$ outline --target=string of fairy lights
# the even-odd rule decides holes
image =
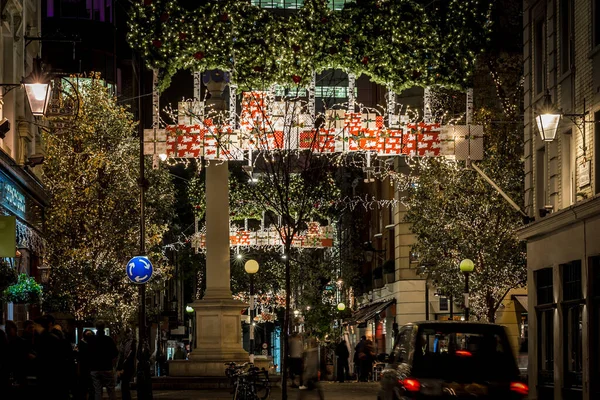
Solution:
[[[275,83],[308,86],[314,72],[327,68],[338,68],[359,75],[367,74],[373,82],[389,86],[397,91],[412,86],[442,85],[448,87],[468,87],[476,55],[484,48],[490,28],[490,3],[479,0],[452,0],[424,5],[418,0],[389,1],[367,0],[346,4],[341,11],[331,10],[323,0],[306,0],[301,8],[292,13],[276,14],[245,1],[233,0],[194,3],[193,8],[186,8],[175,0],[143,0],[134,4],[129,24],[130,30],[128,39],[133,48],[141,53],[149,68],[160,70],[160,87],[166,88],[175,72],[182,69],[201,71],[216,69],[231,71],[231,80],[241,88],[266,88]]]

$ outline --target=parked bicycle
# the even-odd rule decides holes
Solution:
[[[270,397],[270,383],[268,375],[268,371],[256,367],[251,363],[238,364],[234,362],[224,364],[227,366],[225,372],[226,376],[230,378],[232,387],[233,400],[264,400]]]

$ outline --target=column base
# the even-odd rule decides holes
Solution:
[[[249,361],[249,355],[243,348],[241,342],[241,311],[248,306],[242,302],[228,298],[205,298],[190,305],[195,311],[196,342],[195,347],[188,360],[169,363],[169,376],[208,376],[221,377],[225,375],[225,362],[233,362],[241,363]]]

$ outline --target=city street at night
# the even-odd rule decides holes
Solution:
[[[47,400],[226,400],[258,400],[268,392],[272,400],[378,400],[403,399],[600,400],[600,0],[0,0],[0,400],[43,398]]]
[[[322,384],[325,400],[376,400],[377,391],[379,386],[379,383],[363,383],[351,382],[343,383],[323,382]],[[154,398],[158,400],[185,400],[189,399],[224,400],[231,400],[232,396],[228,390],[194,390],[166,391],[156,390],[153,394]],[[280,398],[281,394],[281,389],[277,387],[273,387],[269,398],[274,400]],[[305,391],[303,398],[307,400],[313,399],[318,399],[317,391]],[[297,400],[300,390],[296,389],[290,389],[288,395],[291,400]]]

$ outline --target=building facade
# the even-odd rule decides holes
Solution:
[[[44,153],[41,138],[41,129],[32,115],[24,89],[19,82],[33,70],[34,60],[40,53],[39,43],[35,41],[29,42],[26,37],[39,36],[40,20],[40,0],[10,0],[2,2],[0,11],[2,23],[0,27],[0,85],[0,120],[2,127],[0,134],[0,216],[14,216],[16,220],[16,248],[13,256],[2,260],[3,267],[7,266],[34,277],[40,281],[43,269],[44,241],[43,237],[44,223],[44,211],[48,204],[47,195],[37,176]],[[30,305],[19,305],[8,303],[0,307],[0,326],[6,320],[13,320],[20,324],[25,320],[35,317],[40,308]]]
[[[524,142],[525,164],[525,208],[532,221],[519,231],[519,237],[527,242],[529,330],[529,375],[530,399],[597,399],[600,395],[600,311],[600,185],[600,50],[600,2],[586,0],[523,1],[523,25],[525,88]],[[550,94],[554,105],[563,112],[554,141],[542,141],[535,119],[542,107],[545,95]]]

